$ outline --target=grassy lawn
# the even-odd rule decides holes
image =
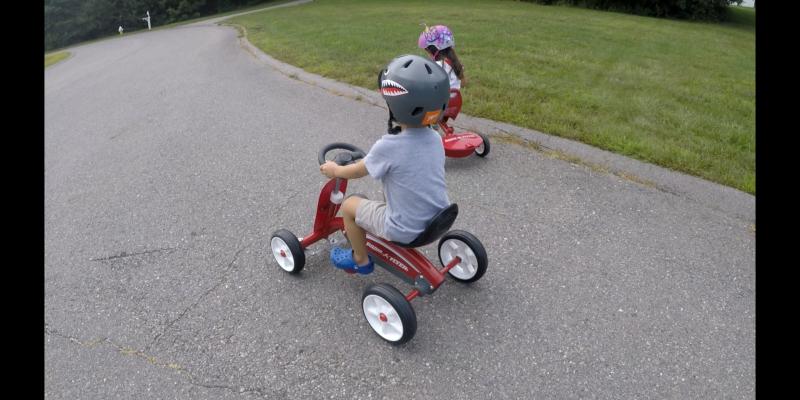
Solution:
[[[572,139],[697,176],[755,194],[755,44],[754,9],[731,7],[732,21],[720,24],[668,20],[560,6],[543,6],[524,2],[461,0],[438,1],[317,0],[311,4],[236,17],[229,21],[246,27],[249,40],[270,55],[311,72],[374,90],[376,74],[392,57],[405,53],[424,54],[415,45],[423,23],[448,25],[454,31],[458,55],[465,66],[464,105],[462,111],[468,114],[502,121]]]
[[[69,52],[63,51],[55,53],[45,54],[44,59],[44,67],[46,68],[54,64],[67,58],[70,54]]]

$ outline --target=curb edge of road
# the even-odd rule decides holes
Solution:
[[[607,173],[643,186],[658,190],[699,203],[755,225],[755,196],[739,190],[656,165],[647,163],[601,149],[579,142],[551,135],[538,131],[488,119],[466,115],[462,113],[453,125],[459,128],[485,134],[498,141],[514,143],[571,163],[580,165],[602,173]],[[333,94],[346,97],[386,109],[385,103],[379,93],[317,75],[278,60],[260,50],[248,40],[246,30],[243,26],[233,24],[221,25],[224,21],[218,21],[217,24],[235,29],[239,27],[242,31],[238,39],[242,48],[260,61],[289,77],[318,87]]]

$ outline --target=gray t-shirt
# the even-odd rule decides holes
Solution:
[[[364,160],[369,175],[381,182],[386,196],[387,206],[385,223],[387,239],[403,243],[410,243],[425,229],[426,225],[434,215],[450,204],[447,194],[444,168],[445,156],[441,137],[436,131],[427,128],[409,128],[396,135],[386,134],[374,144]]]

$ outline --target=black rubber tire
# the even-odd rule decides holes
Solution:
[[[477,262],[476,273],[470,279],[462,279],[452,275],[448,270],[448,274],[454,279],[460,282],[469,283],[479,280],[485,273],[488,267],[488,257],[485,249],[481,242],[473,235],[468,232],[460,230],[454,230],[443,235],[438,244],[438,252],[440,263],[444,266],[445,264],[442,259],[442,246],[447,240],[454,239],[462,242],[468,246],[476,256]]]
[[[479,153],[477,147],[475,150],[475,154],[479,156],[480,157],[485,157],[489,154],[491,147],[490,142],[488,136],[487,136],[483,134],[477,134],[482,138],[483,142],[483,151]]]
[[[415,312],[409,301],[407,301],[404,295],[391,285],[384,283],[369,285],[365,290],[362,296],[362,313],[370,326],[376,334],[384,340],[394,345],[400,345],[407,342],[413,338],[417,329],[417,320]],[[403,333],[399,340],[391,341],[381,336],[369,323],[363,306],[364,300],[368,295],[375,295],[381,297],[391,305],[395,310],[400,318],[403,328]]]
[[[285,229],[279,229],[272,234],[270,241],[270,252],[272,255],[272,239],[277,237],[281,239],[288,247],[294,261],[293,270],[286,270],[278,264],[278,267],[282,270],[292,274],[297,274],[303,269],[305,262],[305,253],[297,237],[291,232]]]

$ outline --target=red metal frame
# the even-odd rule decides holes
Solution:
[[[478,135],[471,132],[467,132],[456,134],[453,127],[449,126],[446,122],[450,119],[455,119],[460,112],[462,104],[462,97],[459,89],[450,89],[450,99],[442,120],[438,123],[445,134],[442,139],[446,157],[460,158],[469,156],[474,153],[475,148],[480,147],[484,140]]]
[[[455,119],[460,112],[463,102],[461,94],[459,89],[450,89],[450,97],[447,108],[445,110],[444,115],[444,119],[450,118]]]
[[[341,204],[335,204],[330,201],[331,195],[337,180],[332,178],[322,189],[319,199],[312,233],[301,240],[301,247],[305,249],[312,244],[327,237],[338,230],[343,230],[344,226],[342,218],[336,216]],[[347,179],[339,179],[339,189],[343,195],[346,191],[347,183]]]
[[[447,272],[462,260],[457,257],[440,270],[435,267],[422,253],[413,248],[400,247],[388,240],[367,233],[367,248],[376,263],[392,270],[407,282],[412,284],[422,278],[430,284],[430,292],[436,290],[444,281]],[[330,199],[337,179],[331,179],[323,187],[320,193],[314,224],[312,232],[301,240],[301,247],[305,249],[318,241],[326,238],[337,231],[344,231],[343,219],[336,216],[341,204],[334,204]],[[347,179],[339,179],[339,188],[343,196],[346,192]],[[421,294],[418,289],[414,289],[405,297],[409,301]]]

